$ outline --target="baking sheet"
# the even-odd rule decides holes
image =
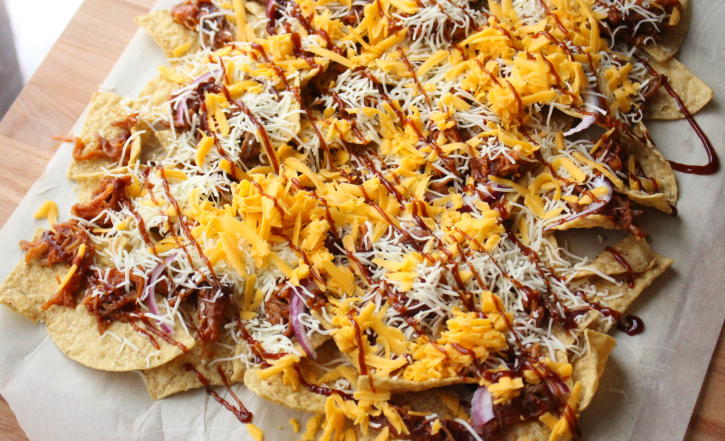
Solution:
[[[725,282],[725,190],[722,171],[711,177],[677,174],[680,189],[679,216],[673,217],[649,210],[640,223],[652,234],[651,245],[658,252],[675,259],[675,264],[649,287],[628,312],[644,319],[646,332],[633,338],[616,332],[618,345],[610,357],[596,398],[580,420],[585,440],[617,441],[632,440],[681,440],[685,433],[725,316],[721,292]],[[48,337],[44,325],[32,323],[6,308],[0,308],[0,393],[8,402],[30,440],[45,440],[154,439],[214,440],[231,438],[251,440],[243,424],[200,389],[155,402],[148,395],[140,373],[107,373],[86,368],[63,355]],[[696,117],[724,160],[725,112],[722,99],[725,94],[725,59],[719,46],[725,39],[725,2],[695,1],[689,36],[678,58],[715,90],[715,99]],[[72,147],[64,144],[54,155],[44,175],[36,182],[0,232],[0,279],[4,279],[23,256],[17,241],[30,238],[38,227],[46,228],[45,220],[32,220],[32,214],[48,198],[58,203],[62,221],[77,199],[74,182],[66,179]],[[156,66],[165,63],[162,52],[140,28],[103,84],[102,90],[134,98],[157,73]],[[686,121],[647,124],[656,143],[668,159],[689,163],[704,163],[707,155]],[[293,416],[303,423],[309,415],[287,410],[255,396],[239,384],[234,389],[254,415],[254,424],[265,431],[265,440],[295,440],[288,421]],[[622,239],[622,232],[599,231],[608,241],[599,248]],[[575,233],[566,237],[573,251],[582,248]],[[159,0],[154,9],[170,7],[177,0]],[[79,133],[85,114],[74,126],[74,133]]]

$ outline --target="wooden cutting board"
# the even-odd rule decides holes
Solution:
[[[42,174],[53,153],[54,142],[51,136],[67,134],[136,31],[138,26],[133,22],[133,17],[147,13],[155,0],[86,0],[44,61],[0,124],[0,223],[2,227],[35,180]],[[725,336],[721,335],[691,422],[686,441],[717,441],[725,439]],[[23,441],[27,440],[7,402],[0,397],[0,439],[10,441]]]

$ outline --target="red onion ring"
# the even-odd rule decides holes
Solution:
[[[609,181],[601,176],[598,176],[591,181],[595,189],[601,186],[604,186],[608,188],[608,193],[596,201],[591,203],[587,209],[581,212],[574,214],[563,220],[545,228],[544,231],[548,231],[555,226],[561,225],[592,213],[604,206],[612,199],[613,189]]]
[[[148,285],[149,285],[147,297],[147,303],[151,313],[157,316],[161,315],[158,305],[155,298],[155,283],[165,268],[167,264],[171,263],[175,258],[177,254],[172,254],[164,259],[164,261],[159,263],[152,272],[149,278]],[[155,321],[164,332],[170,335],[174,335],[174,330],[165,323],[159,320]]]
[[[492,395],[486,386],[479,386],[474,395],[472,401],[472,418],[474,427],[479,428],[485,425],[486,423],[495,418]]]
[[[597,118],[595,114],[588,114],[584,114],[579,124],[565,133],[564,132],[564,136],[569,136],[580,132],[589,128],[596,122]],[[589,104],[595,107],[599,108],[599,97],[593,94],[585,94],[584,100],[586,104]]]
[[[213,76],[211,72],[202,75],[192,82],[191,85],[197,85],[205,81]]]
[[[177,108],[175,121],[177,125],[182,126],[184,125],[184,117],[188,108],[186,103],[186,99],[182,99],[177,105]]]
[[[310,359],[315,360],[317,359],[317,354],[310,342],[303,325],[299,320],[299,316],[307,311],[307,306],[304,300],[304,296],[298,287],[293,287],[293,294],[290,303],[290,320],[295,334],[302,349],[306,352]]]

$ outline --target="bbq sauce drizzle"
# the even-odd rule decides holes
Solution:
[[[183,367],[185,371],[194,375],[205,388],[207,394],[211,396],[228,410],[234,414],[241,423],[251,423],[253,416],[253,414],[247,410],[241,401],[230,387],[221,365],[217,365],[217,372],[220,376],[222,381],[228,392],[232,395],[238,406],[236,407],[223,398],[211,388],[211,384],[209,380],[189,363],[185,363]]]
[[[674,170],[685,173],[700,175],[711,175],[717,173],[720,167],[720,162],[717,153],[708,137],[704,132],[679,95],[672,87],[667,76],[659,74],[645,59],[637,58],[643,64],[650,74],[659,80],[659,84],[655,87],[663,86],[667,92],[676,102],[680,110],[704,146],[708,157],[708,162],[704,165],[690,165],[679,163],[672,161],[668,161]]]

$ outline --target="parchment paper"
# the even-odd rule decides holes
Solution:
[[[681,198],[678,204],[678,218],[649,210],[640,223],[652,234],[651,243],[655,250],[676,260],[674,266],[648,288],[628,312],[644,319],[646,332],[633,338],[617,332],[618,345],[610,358],[598,393],[591,407],[582,415],[581,424],[587,440],[617,441],[632,440],[682,440],[725,317],[725,299],[721,292],[725,282],[725,188],[721,173],[708,177],[678,174]],[[148,395],[140,373],[107,373],[86,368],[63,355],[50,340],[43,325],[35,324],[5,308],[0,308],[0,391],[14,411],[21,426],[31,440],[62,440],[137,439],[186,439],[190,440],[251,439],[242,423],[200,389],[155,402]],[[725,59],[720,45],[725,41],[725,1],[695,1],[690,34],[678,58],[715,90],[715,99],[697,118],[724,160],[725,133],[722,104],[725,93]],[[30,239],[37,227],[46,227],[45,220],[34,220],[31,215],[48,198],[58,203],[62,221],[76,199],[73,182],[65,178],[71,159],[71,145],[60,147],[43,175],[32,188],[0,232],[0,280],[24,257],[17,245],[20,239]],[[139,30],[105,81],[102,89],[135,98],[147,81],[156,76],[156,67],[165,63],[162,52],[143,31]],[[647,124],[659,148],[669,159],[689,163],[705,163],[705,151],[685,121]],[[256,397],[239,384],[234,389],[254,415],[254,423],[265,431],[265,441],[296,439],[287,421],[293,416],[303,423],[309,415],[293,412]],[[596,231],[608,239],[599,249],[624,237],[620,232]],[[568,243],[575,252],[581,247],[577,234],[568,236]],[[169,8],[177,0],[160,0],[155,8]],[[86,115],[82,116],[73,130],[78,133]]]

